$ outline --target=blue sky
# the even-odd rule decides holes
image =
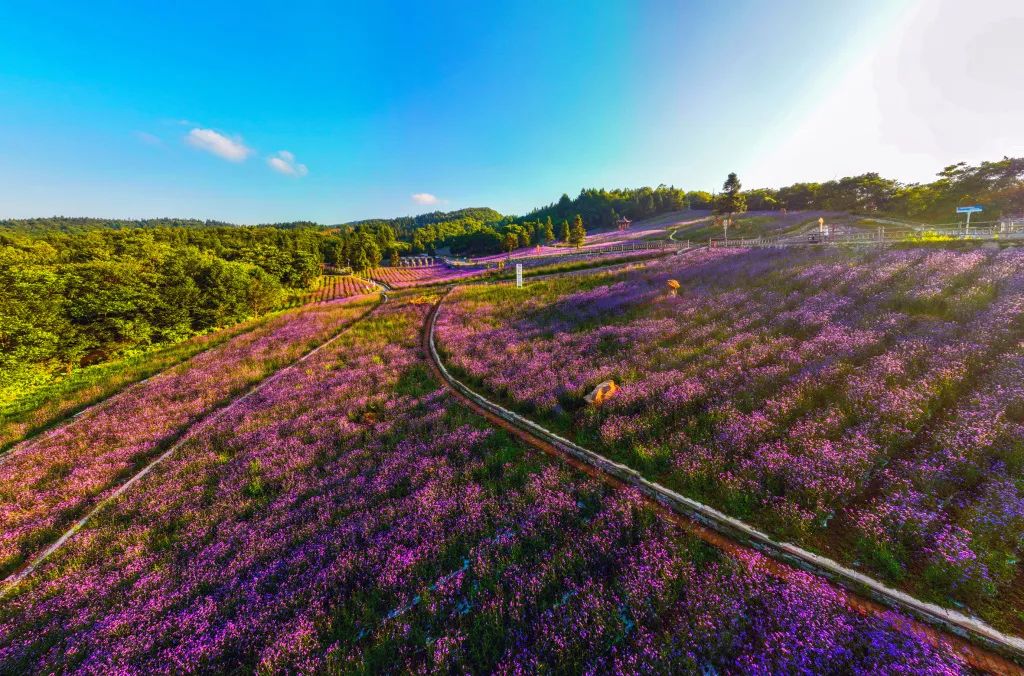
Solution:
[[[0,3],[0,217],[75,215],[118,217],[181,216],[251,222],[308,219],[327,223],[481,205],[518,214],[584,187],[672,184],[690,189],[713,189],[733,170],[751,187],[872,170],[908,180],[925,180],[945,163],[1024,154],[1018,120],[1024,109],[1016,68],[1024,61],[1019,39],[1024,18],[1015,1],[999,0],[925,2],[640,2],[412,3],[249,3],[244,9],[224,3]]]

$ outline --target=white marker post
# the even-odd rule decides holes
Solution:
[[[521,263],[516,263],[516,288],[523,288],[523,267]]]

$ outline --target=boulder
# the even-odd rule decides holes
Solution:
[[[588,404],[599,405],[614,395],[618,388],[613,380],[607,380],[597,385],[594,390],[584,397],[585,400]]]

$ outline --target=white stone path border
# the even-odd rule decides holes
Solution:
[[[442,361],[435,345],[435,327],[446,293],[438,302],[428,320],[428,337],[429,357],[435,364],[448,385],[494,415],[556,447],[559,451],[635,488],[675,512],[734,541],[781,562],[827,579],[851,592],[907,614],[927,624],[991,650],[1024,665],[1024,639],[1001,632],[980,619],[921,600],[831,560],[790,543],[779,542],[750,525],[647,479],[635,470],[579,445],[484,397],[451,375]]]

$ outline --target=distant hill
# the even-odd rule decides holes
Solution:
[[[373,227],[387,224],[399,237],[411,236],[414,231],[425,226],[464,219],[469,219],[484,224],[492,224],[504,221],[506,217],[493,209],[486,207],[472,207],[449,212],[436,211],[424,214],[386,219],[369,219],[344,223],[340,226],[361,227]]]
[[[0,229],[32,235],[40,235],[55,232],[73,233],[99,229],[114,230],[178,227],[195,228],[243,227],[236,224],[214,220],[184,219],[176,218],[134,219],[111,219],[84,217],[53,216],[44,218],[14,219],[0,220]],[[309,221],[297,221],[282,223],[259,224],[260,227],[273,227],[283,229],[293,229],[305,227],[325,227]]]

